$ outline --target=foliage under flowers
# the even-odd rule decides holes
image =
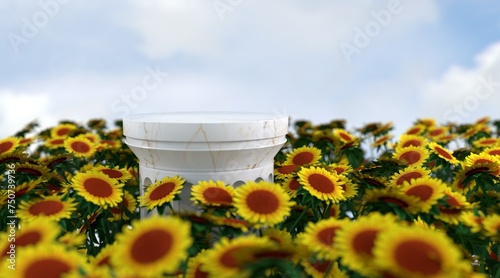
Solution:
[[[202,181],[188,189],[197,212],[174,211],[172,203],[178,200],[186,181],[181,177],[166,177],[151,186],[139,197],[138,161],[122,140],[120,121],[110,130],[103,120],[93,120],[84,125],[62,121],[58,126],[33,134],[36,124],[31,124],[13,136],[0,140],[0,218],[1,277],[102,277],[500,277],[500,272],[500,137],[500,122],[484,118],[474,123],[438,125],[433,119],[419,119],[403,134],[394,139],[391,123],[373,123],[357,129],[348,130],[343,120],[315,126],[307,121],[296,121],[286,143],[276,157],[275,182],[253,182],[234,188],[221,181]],[[139,219],[140,209],[169,215]],[[9,261],[13,247],[15,243],[15,271]],[[18,219],[14,231],[8,222],[14,214]]]

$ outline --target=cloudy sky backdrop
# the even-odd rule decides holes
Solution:
[[[104,118],[110,121],[137,113],[202,110],[207,111],[256,111],[291,115],[292,120],[307,119],[317,124],[336,119],[347,119],[348,127],[355,128],[372,121],[393,122],[400,133],[421,117],[433,117],[441,124],[449,121],[470,122],[487,115],[500,120],[500,2],[492,0],[437,1],[423,0],[306,1],[302,0],[127,0],[93,1],[59,0],[19,1],[0,0],[0,137],[11,135],[36,118],[45,128],[65,119],[75,120],[83,123],[92,118]]]

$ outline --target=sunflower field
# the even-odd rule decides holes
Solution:
[[[275,158],[274,181],[250,181],[236,188],[217,180],[200,181],[189,188],[193,211],[176,211],[173,206],[187,183],[182,176],[165,177],[156,181],[140,194],[138,160],[124,142],[121,120],[110,126],[103,119],[93,119],[84,124],[63,120],[56,126],[37,132],[38,123],[31,123],[14,135],[0,140],[0,277],[86,277],[90,278],[121,277],[373,277],[500,277],[500,122],[486,117],[471,123],[440,124],[429,118],[417,119],[402,135],[394,136],[392,123],[372,123],[356,128],[349,128],[344,120],[335,120],[325,124],[315,125],[308,121],[294,121],[286,143]],[[150,217],[140,218],[141,211],[150,212]]]

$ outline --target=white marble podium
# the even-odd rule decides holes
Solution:
[[[193,211],[192,204],[189,200],[191,185],[203,180],[221,180],[234,186],[250,181],[264,180],[273,181],[274,157],[286,141],[286,135],[288,131],[288,116],[261,113],[217,112],[173,112],[171,113],[141,114],[128,116],[123,119],[123,128],[126,143],[139,159],[140,172],[141,194],[145,192],[145,187],[166,176],[172,176],[179,175],[187,181],[181,194],[181,201],[173,202],[174,209]],[[145,211],[141,211],[141,216],[146,216]]]

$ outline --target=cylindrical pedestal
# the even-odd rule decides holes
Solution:
[[[252,113],[184,112],[134,115],[124,118],[123,122],[126,139],[126,143],[140,160],[141,195],[147,186],[167,176],[174,176],[179,175],[187,181],[180,195],[181,201],[173,202],[174,209],[193,212],[194,208],[189,198],[192,185],[204,180],[220,180],[232,185],[237,186],[248,181],[273,180],[274,157],[285,142],[288,131],[288,117],[271,114]],[[142,211],[140,216],[145,217],[147,212]]]

